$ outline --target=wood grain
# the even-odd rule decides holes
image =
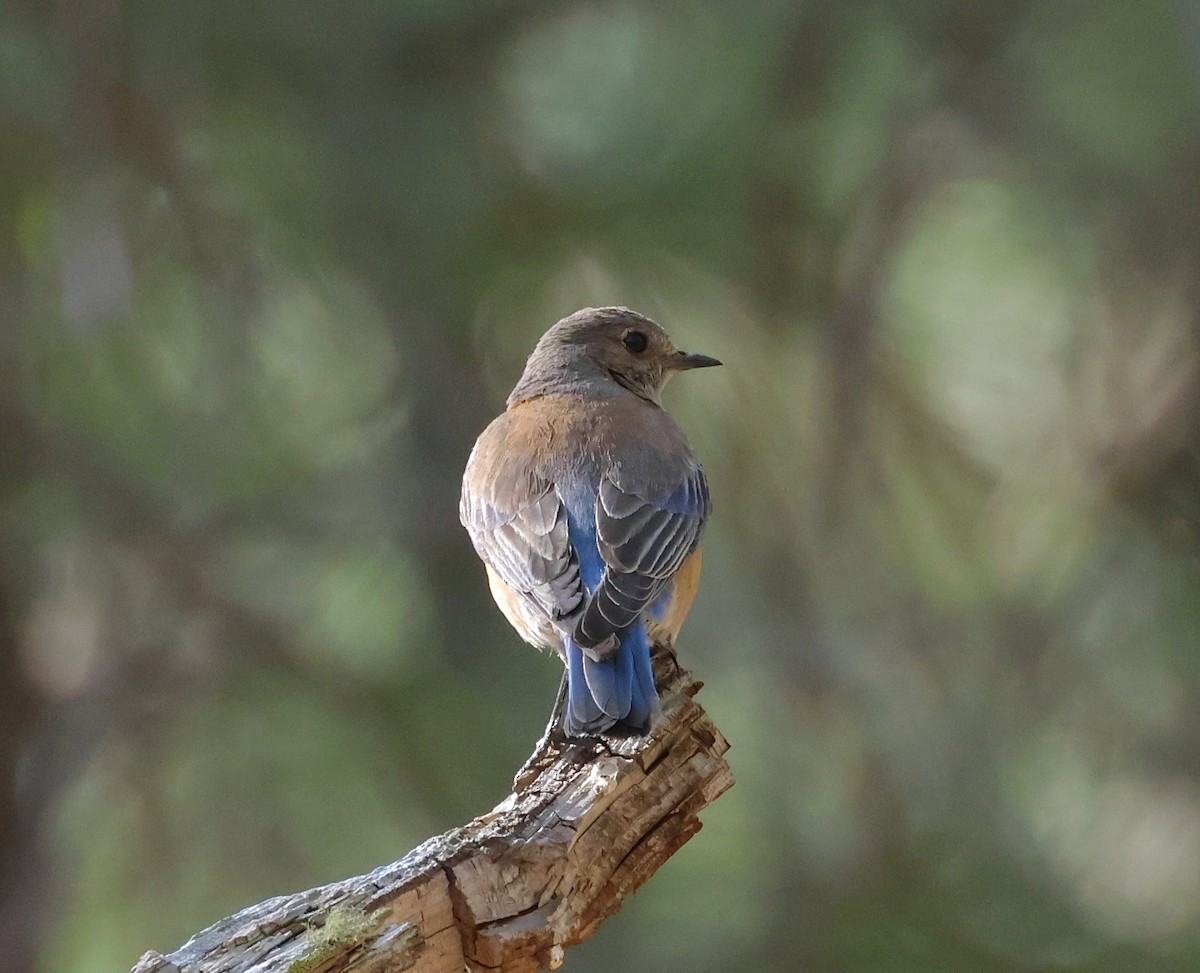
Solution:
[[[663,711],[647,736],[568,743],[549,732],[515,780],[513,793],[487,814],[420,845],[403,858],[364,875],[255,904],[205,929],[169,955],[146,952],[131,973],[395,973],[456,973],[464,969],[525,973],[560,966],[566,949],[587,938],[700,829],[699,813],[734,783],[724,756],[729,745],[693,698],[701,685],[676,664],[672,652],[660,650],[655,659]]]

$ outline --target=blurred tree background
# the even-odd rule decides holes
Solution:
[[[752,0],[394,0],[155,3],[148,0],[4,0],[0,29],[0,971],[109,973],[255,900],[366,870],[493,806],[539,734],[559,680],[557,662],[523,647],[492,604],[456,512],[459,476],[474,437],[498,410],[538,335],[560,316],[586,304],[628,303],[658,319],[685,348],[722,357],[727,367],[675,381],[667,399],[709,469],[717,509],[706,538],[706,580],[680,650],[707,686],[701,700],[730,739],[738,785],[708,813],[706,829],[600,934],[567,957],[571,971],[1195,971],[1200,960],[1200,17],[1193,0]]]

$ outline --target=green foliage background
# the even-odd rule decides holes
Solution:
[[[708,467],[717,509],[706,538],[705,582],[680,650],[706,685],[702,700],[731,741],[737,786],[706,815],[706,829],[568,964],[573,971],[1193,971],[1200,964],[1200,17],[1189,0],[948,0],[536,2],[9,0],[0,9],[0,921],[0,971],[118,971],[249,902],[367,869],[492,806],[536,739],[557,687],[557,664],[524,648],[492,605],[456,513],[459,476],[474,435],[498,411],[536,337],[557,318],[585,304],[629,304],[660,320],[683,347],[721,357],[727,367],[677,380],[667,399]]]

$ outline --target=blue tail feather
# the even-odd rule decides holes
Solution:
[[[639,623],[627,631],[623,647],[629,654],[633,668],[633,680],[630,711],[627,720],[630,725],[641,728],[648,728],[652,713],[657,709],[658,700],[657,691],[653,674],[649,641],[643,625]]]
[[[580,736],[601,732],[613,725],[613,720],[604,714],[589,691],[584,673],[584,657],[581,649],[568,639],[566,645],[568,689],[564,715],[565,731],[570,736]]]
[[[571,639],[566,642],[568,666],[568,690],[564,724],[568,736],[585,736],[604,732],[619,724],[633,730],[646,731],[657,703],[657,694],[652,673],[648,641],[642,625],[637,624],[623,633],[620,644],[609,658],[599,661],[589,658]]]
[[[626,718],[629,713],[632,693],[633,675],[633,661],[631,655],[622,645],[607,658],[599,661],[583,654],[583,670],[588,691],[598,707],[608,716],[618,721]]]

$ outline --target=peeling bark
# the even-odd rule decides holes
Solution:
[[[663,709],[648,736],[566,743],[549,732],[515,780],[513,793],[487,814],[420,845],[402,859],[361,876],[250,906],[201,932],[172,954],[145,953],[131,973],[395,973],[457,973],[464,969],[525,973],[561,965],[565,949],[587,938],[702,827],[697,814],[734,783],[724,755],[729,745],[693,698],[701,686],[666,651],[655,658]]]

